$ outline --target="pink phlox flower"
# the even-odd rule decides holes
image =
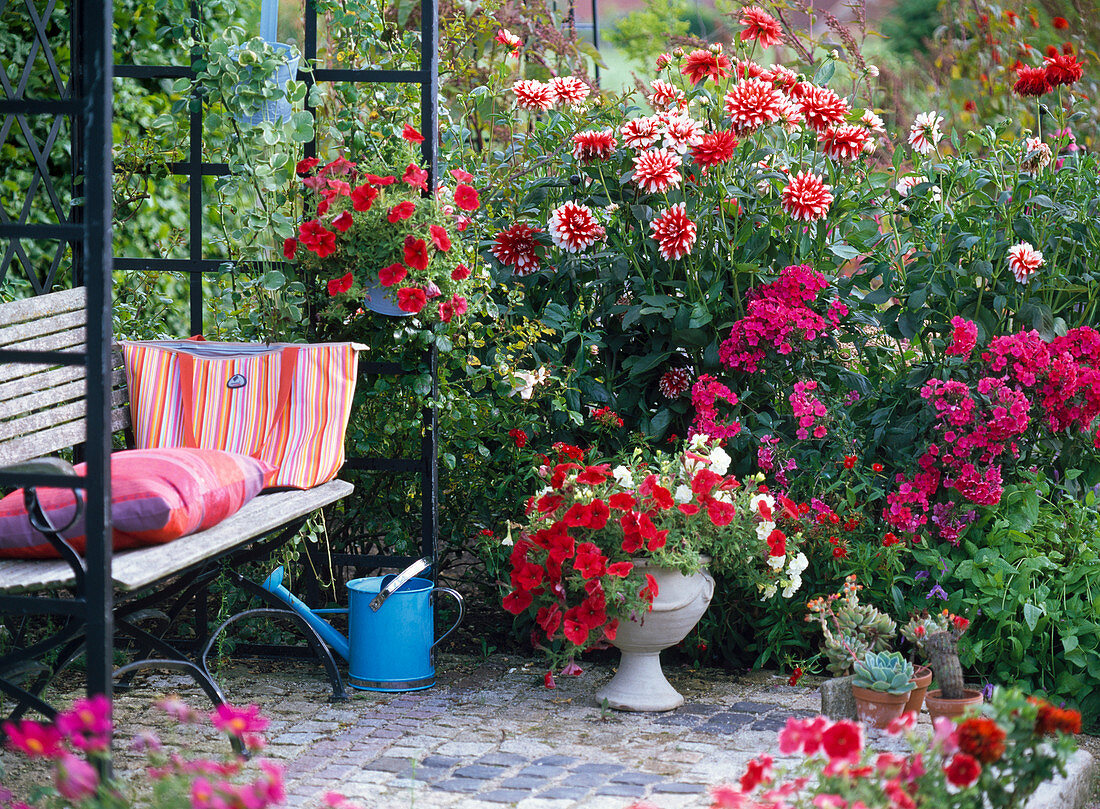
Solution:
[[[69,710],[58,714],[54,725],[72,744],[75,748],[86,751],[103,751],[109,747],[113,726],[111,720],[111,704],[105,695],[98,694],[89,699],[77,699]]]

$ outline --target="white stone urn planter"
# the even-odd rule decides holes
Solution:
[[[646,712],[667,711],[675,709],[684,703],[684,698],[669,684],[661,668],[660,652],[684,639],[705,612],[712,598],[715,582],[704,568],[688,576],[676,570],[658,566],[647,560],[635,561],[636,568],[655,577],[659,589],[652,611],[631,620],[621,620],[613,645],[621,651],[621,661],[616,675],[595,693],[597,702],[607,701],[608,706],[616,710]]]

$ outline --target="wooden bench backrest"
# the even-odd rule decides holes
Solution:
[[[0,466],[48,455],[84,442],[86,434],[85,370],[83,366],[0,363]],[[81,288],[0,304],[0,347],[11,350],[80,352],[86,349],[85,289]],[[129,428],[125,372],[122,368],[121,356],[116,351],[112,355],[112,432]]]

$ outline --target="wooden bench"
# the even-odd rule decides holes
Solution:
[[[125,668],[128,674],[138,667],[170,668],[193,675],[214,702],[225,702],[205,663],[213,637],[193,662],[162,637],[138,626],[151,615],[173,622],[189,603],[203,596],[206,584],[225,569],[246,590],[274,607],[239,614],[214,632],[243,615],[275,614],[296,622],[326,666],[336,699],[345,697],[339,673],[328,649],[308,624],[263,589],[242,577],[236,569],[245,562],[266,558],[277,547],[293,538],[312,513],[352,493],[353,485],[340,479],[313,488],[261,494],[216,527],[165,544],[117,553],[112,558],[111,577],[116,594],[113,613],[116,633],[128,635],[136,644],[139,659]],[[0,657],[0,692],[16,698],[15,717],[31,707],[51,717],[54,710],[39,697],[48,682],[83,651],[83,617],[70,601],[82,599],[83,572],[79,558],[70,553],[75,560],[0,560],[0,613],[8,624],[10,616],[52,612],[64,616],[62,628],[48,638],[23,647],[18,636],[13,639],[18,649]],[[85,440],[85,371],[83,365],[0,364],[0,466],[35,470],[36,459],[79,445]],[[79,288],[0,305],[0,348],[13,350],[84,351],[85,297],[83,288]],[[112,431],[129,430],[126,382],[120,355],[113,354]],[[56,649],[58,662],[49,670],[33,661]],[[16,682],[27,670],[39,670],[35,683],[25,687]],[[55,459],[46,466],[37,461],[37,471],[72,468]],[[151,609],[172,598],[174,602],[167,611]],[[55,536],[49,541],[56,546],[62,538]]]

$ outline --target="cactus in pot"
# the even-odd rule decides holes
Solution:
[[[916,686],[912,680],[914,673],[914,666],[898,652],[868,652],[855,663],[853,685],[857,687],[890,694],[907,694]]]

